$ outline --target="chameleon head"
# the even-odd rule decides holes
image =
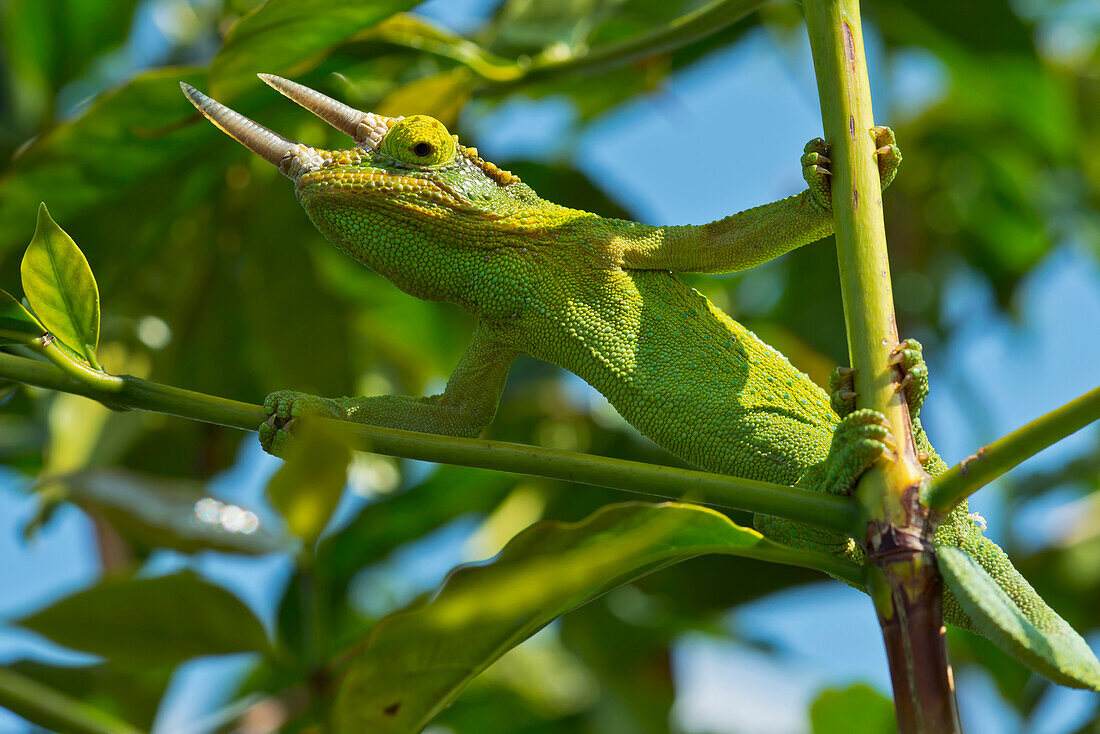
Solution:
[[[456,251],[476,246],[478,238],[462,236],[463,232],[476,232],[486,216],[496,219],[502,211],[528,200],[528,190],[515,176],[480,158],[475,148],[463,147],[439,120],[423,115],[394,118],[363,112],[292,81],[266,74],[259,75],[264,82],[354,139],[355,146],[342,150],[323,150],[288,140],[181,82],[184,94],[214,125],[275,166],[295,183],[297,195],[316,227],[338,247],[415,295],[435,300],[454,300],[432,283],[410,281],[409,257],[425,260],[455,259]]]

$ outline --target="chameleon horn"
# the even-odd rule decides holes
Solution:
[[[377,146],[389,126],[386,122],[386,118],[370,113],[363,112],[300,84],[275,75],[262,73],[257,76],[267,84],[285,96],[308,110],[342,132],[369,148]]]
[[[250,150],[276,166],[288,177],[295,179],[303,172],[319,167],[320,159],[316,152],[307,146],[290,141],[214,100],[185,83],[181,82],[181,89],[190,102],[209,120],[217,127]]]

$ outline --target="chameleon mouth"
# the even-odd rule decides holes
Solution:
[[[274,165],[285,175],[294,180],[306,173],[315,171],[330,162],[320,150],[285,138],[227,107],[181,81],[182,92],[200,112],[217,127],[250,150]],[[352,137],[362,149],[371,150],[378,146],[386,132],[395,120],[358,110],[295,82],[271,74],[259,74],[260,79],[337,129]]]

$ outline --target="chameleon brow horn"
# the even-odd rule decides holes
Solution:
[[[320,167],[323,161],[316,150],[300,143],[293,142],[225,106],[182,81],[180,85],[184,94],[201,113],[217,127],[253,152],[279,168],[283,174],[295,180],[304,172],[315,170]]]
[[[257,76],[267,84],[285,96],[311,112],[335,128],[355,139],[357,143],[369,149],[376,147],[388,129],[387,118],[358,110],[305,86],[275,75],[262,73]]]

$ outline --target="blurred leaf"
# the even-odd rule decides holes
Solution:
[[[449,127],[453,127],[457,121],[459,113],[470,97],[472,89],[472,77],[467,69],[457,68],[408,83],[389,94],[377,107],[375,112],[382,115],[394,117],[424,114],[435,117]]]
[[[498,472],[487,472],[443,465],[426,481],[400,493],[382,499],[366,507],[345,527],[322,540],[317,551],[318,567],[334,579],[346,581],[363,567],[381,560],[402,544],[416,540],[463,514],[474,512],[487,513],[504,498],[516,483],[516,477]]]
[[[8,0],[3,7],[0,23],[0,37],[6,61],[16,79],[40,94],[51,94],[84,72],[95,57],[123,42],[128,34],[137,0],[112,0],[108,2],[87,2],[83,0]],[[46,111],[52,108],[52,104],[45,104]]]
[[[778,547],[756,532],[733,524],[726,516],[706,508],[681,504],[626,503],[609,505],[577,524],[542,523],[515,537],[493,563],[456,570],[430,604],[386,618],[374,628],[360,654],[353,659],[337,695],[335,717],[339,731],[416,732],[460,693],[470,680],[500,656],[557,617],[615,587],[677,561],[708,552],[750,556]]]
[[[828,688],[821,691],[811,705],[810,716],[813,734],[894,734],[897,730],[893,702],[867,685],[857,684],[844,688]]]
[[[445,57],[463,64],[484,78],[496,81],[507,81],[522,75],[522,69],[513,61],[493,55],[476,44],[435,25],[416,15],[400,13],[380,23],[361,37],[367,39],[375,39]]]
[[[65,667],[27,660],[12,663],[9,668],[25,676],[80,700],[100,710],[118,717],[145,731],[151,729],[162,696],[167,687],[172,671],[170,667],[146,668],[136,671],[123,671],[106,664],[76,667]]]
[[[195,656],[269,650],[264,628],[243,603],[223,588],[206,582],[190,571],[161,577],[110,579],[58,602],[20,621],[21,625],[65,646],[103,656],[115,662],[129,666],[171,665]]]
[[[343,492],[347,478],[347,471],[351,456],[347,447],[315,425],[306,422],[296,434],[296,440],[291,442],[286,461],[267,484],[267,494],[274,507],[283,515],[293,533],[300,538],[308,549],[312,549],[317,539],[327,524]]]
[[[1065,621],[1052,612],[1043,615],[1038,627],[1027,618],[1005,592],[974,559],[962,550],[945,545],[938,547],[939,564],[942,575],[962,608],[981,632],[1000,647],[1033,669],[1060,684],[1072,687],[1100,690],[1100,663],[1087,644]]]
[[[201,145],[221,136],[211,125],[191,125],[168,134],[168,125],[175,125],[193,116],[194,110],[180,94],[179,81],[198,82],[194,70],[162,69],[138,76],[120,89],[99,96],[83,115],[69,123],[57,125],[39,137],[8,166],[0,180],[0,219],[9,225],[0,230],[0,253],[26,239],[25,229],[10,224],[21,221],[47,197],[64,220],[140,188],[141,183],[169,163],[198,156]],[[133,219],[137,210],[124,205],[115,210],[122,219]],[[172,179],[173,194],[178,196],[181,178]],[[105,217],[101,209],[96,220]]]
[[[61,484],[65,489],[66,498],[88,512],[101,515],[130,543],[145,551],[157,548],[169,548],[186,553],[208,550],[256,555],[286,550],[287,544],[281,537],[262,527],[245,532],[244,527],[234,530],[234,520],[248,512],[245,508],[224,504],[209,496],[203,483],[184,480],[175,481],[115,470],[81,472],[46,480],[47,485]]]
[[[0,667],[0,705],[48,731],[63,732],[77,731],[83,734],[137,734],[137,730],[122,721],[79,701],[64,693],[49,687],[8,667]],[[73,726],[78,721],[80,726]]]
[[[39,206],[36,230],[22,261],[21,272],[23,286],[30,304],[48,330],[73,349],[91,365],[97,368],[96,354],[99,338],[100,316],[98,287],[87,260],[74,241],[51,218],[44,203]]]
[[[46,334],[46,329],[38,320],[25,309],[21,303],[6,291],[0,290],[0,344],[9,343],[28,343]]]
[[[326,0],[269,0],[236,22],[226,36],[222,48],[211,63],[210,72],[211,94],[216,97],[229,98],[257,82],[253,75],[261,72],[282,74],[302,60],[319,53],[398,12],[407,10],[418,4],[417,0],[345,0],[337,4]]]

